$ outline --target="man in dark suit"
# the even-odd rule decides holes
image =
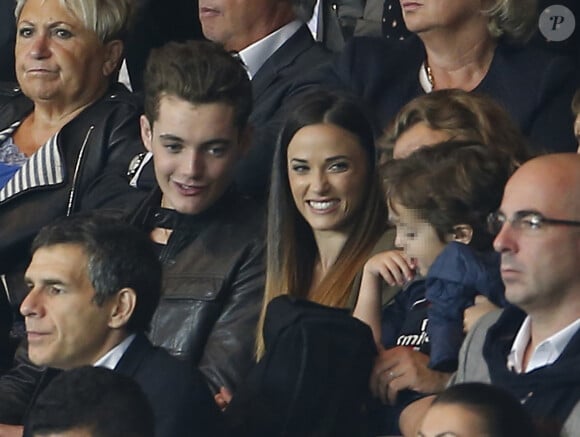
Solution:
[[[343,49],[346,42],[353,36],[368,36],[383,37],[394,40],[402,40],[409,35],[408,31],[403,20],[400,0],[322,0],[319,20],[322,24],[322,41],[326,47],[334,52],[339,52]]]
[[[197,0],[137,0],[132,26],[125,45],[125,61],[132,91],[143,91],[143,74],[150,51],[154,48],[160,47],[170,41],[181,41],[203,39],[201,28],[197,14]]]
[[[165,350],[152,346],[145,334],[160,297],[161,267],[153,246],[147,235],[121,222],[117,218],[89,214],[65,218],[42,229],[33,243],[33,256],[25,276],[30,291],[20,307],[25,318],[28,344],[28,358],[36,367],[23,363],[13,372],[6,376],[16,381],[14,392],[10,390],[10,384],[3,384],[0,394],[0,421],[21,426],[26,420],[27,412],[51,379],[63,370],[89,365],[113,369],[136,380],[152,405],[156,424],[156,436],[215,436],[219,412],[201,375],[184,362],[170,356]],[[23,429],[18,426],[4,428],[16,435],[21,435]]]
[[[315,0],[244,0],[240,1],[216,0],[199,0],[199,15],[204,36],[210,40],[223,44],[227,50],[238,52],[252,82],[253,106],[250,123],[254,129],[252,147],[236,168],[236,182],[242,191],[260,197],[267,193],[269,186],[269,175],[277,136],[288,99],[316,84],[301,82],[306,72],[327,59],[331,55],[321,45],[315,42],[306,24],[313,12]]]

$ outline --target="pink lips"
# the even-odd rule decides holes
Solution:
[[[323,199],[319,200],[312,199],[305,201],[310,211],[315,214],[320,215],[332,214],[337,210],[340,205],[340,201],[337,199]]]
[[[500,270],[502,279],[508,282],[512,279],[514,279],[520,275],[520,271],[516,269],[508,267],[502,267]]]
[[[180,195],[187,196],[193,196],[198,195],[204,191],[206,187],[207,186],[192,185],[186,184],[182,184],[174,181],[173,184],[176,189],[179,193]]]
[[[213,8],[204,6],[199,8],[199,17],[202,18],[209,18],[214,17],[220,14],[220,10]]]
[[[40,339],[46,335],[48,334],[39,332],[31,331],[27,331],[27,338],[29,343],[40,340]]]
[[[407,12],[413,11],[417,9],[423,5],[421,4],[416,2],[408,1],[404,1],[406,2],[401,2],[401,6],[404,11]]]
[[[31,68],[26,70],[26,73],[30,75],[39,75],[52,74],[56,74],[56,71],[47,69],[45,68]]]

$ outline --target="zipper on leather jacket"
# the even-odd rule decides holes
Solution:
[[[6,276],[7,275],[3,274],[1,275],[0,276],[0,282],[2,286],[4,292],[6,296],[9,303],[11,303],[12,300],[10,294],[7,281]]]
[[[75,166],[72,183],[71,189],[69,193],[69,198],[67,207],[66,216],[70,216],[73,211],[75,196],[76,195],[77,181],[79,176],[81,164],[89,138],[94,129],[94,125],[91,125],[87,133],[81,147]]]

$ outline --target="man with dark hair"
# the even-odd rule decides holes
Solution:
[[[249,140],[247,122],[252,106],[250,82],[241,63],[216,43],[192,41],[187,43],[170,43],[162,48],[153,50],[145,74],[145,113],[141,118],[141,132],[143,141],[153,162],[157,185],[150,195],[134,213],[131,220],[150,234],[157,247],[163,266],[163,295],[158,309],[153,318],[150,336],[153,343],[165,347],[173,354],[188,359],[193,367],[199,367],[214,392],[225,386],[233,392],[252,365],[255,334],[264,288],[264,247],[263,212],[251,199],[238,193],[233,184],[233,168],[246,152]],[[138,169],[133,182],[140,184],[141,175]]]
[[[113,217],[94,213],[67,217],[43,228],[34,240],[32,260],[26,271],[25,279],[30,291],[19,308],[26,322],[29,358],[33,366],[23,362],[8,375],[0,388],[0,421],[14,425],[24,424],[27,411],[35,404],[35,398],[49,380],[60,371],[87,365],[106,367],[134,378],[150,401],[154,412],[157,436],[193,435],[214,435],[213,425],[217,420],[218,413],[201,375],[160,348],[153,347],[145,335],[159,300],[161,281],[161,267],[152,244],[147,235]],[[12,391],[9,381],[15,381],[18,386]]]
[[[131,378],[108,369],[99,367],[85,366],[63,372],[56,377],[39,396],[30,412],[25,428],[25,435],[37,437],[154,437],[154,414],[151,406],[139,385]]]
[[[269,176],[278,131],[289,99],[311,87],[312,83],[303,81],[306,72],[329,58],[329,53],[319,44],[315,42],[306,22],[311,18],[316,0],[199,0],[199,16],[204,36],[209,40],[223,44],[227,50],[237,52],[245,65],[252,84],[253,106],[250,122],[253,128],[252,147],[236,167],[236,181],[243,192],[262,197],[269,191]]]

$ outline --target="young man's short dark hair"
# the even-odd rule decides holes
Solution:
[[[171,42],[160,48],[152,50],[144,76],[145,90],[145,114],[151,125],[158,118],[159,104],[161,97],[165,95],[171,95],[195,105],[211,103],[224,103],[232,106],[235,110],[235,123],[238,128],[243,128],[246,124],[252,109],[252,93],[250,81],[240,61],[226,51],[219,44],[207,41],[190,41],[185,43]]]
[[[25,436],[40,437],[68,431],[83,431],[91,437],[154,437],[154,425],[153,412],[147,399],[138,384],[130,378],[115,371],[99,367],[86,366],[64,372],[57,376],[39,396],[32,409],[25,427]]]

